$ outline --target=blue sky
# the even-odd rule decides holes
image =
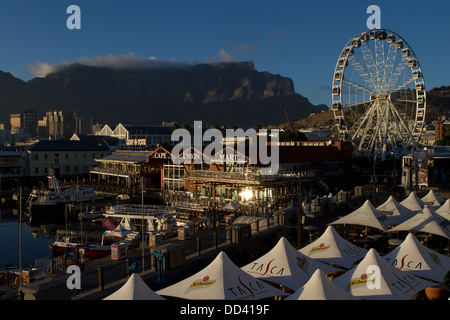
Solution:
[[[0,70],[8,72],[25,81],[31,79],[42,66],[109,56],[130,56],[194,64],[209,61],[254,61],[256,69],[293,78],[296,92],[305,96],[314,104],[324,103],[330,105],[331,96],[330,89],[336,61],[345,44],[355,35],[367,30],[366,21],[369,16],[366,12],[368,5],[377,4],[381,9],[381,27],[395,32],[403,37],[413,49],[422,67],[427,88],[450,84],[450,63],[448,53],[450,49],[450,1],[365,1],[361,0],[323,1],[282,0],[272,1],[262,0],[218,1],[214,0],[166,1],[135,0],[131,1],[56,0],[26,1],[18,0],[0,2]],[[74,4],[81,8],[81,30],[70,30],[66,27],[67,7]]]

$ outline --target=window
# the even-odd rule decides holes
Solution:
[[[33,157],[33,159],[37,161],[38,159],[39,161],[39,155],[38,154],[34,154]]]
[[[74,159],[77,160],[78,160],[78,153],[75,153],[74,155]]]
[[[44,173],[47,174],[48,174],[48,167],[45,167],[44,169]]]
[[[55,163],[59,163],[59,154],[55,154],[54,157],[54,161]]]
[[[77,173],[79,172],[79,165],[74,165],[74,172]]]
[[[86,160],[87,159],[87,155],[85,152],[83,155],[83,160]]]
[[[343,162],[324,162],[322,165],[322,173],[325,174],[343,173]]]
[[[184,191],[184,186],[185,182],[183,178],[184,176],[184,167],[181,165],[164,165],[163,172],[164,180],[163,184],[164,190],[180,191]]]
[[[70,173],[70,165],[65,165],[64,169],[65,173]]]
[[[69,160],[69,155],[67,152],[65,155],[65,160]]]
[[[35,167],[34,173],[37,174],[39,174],[39,168],[37,167]]]
[[[44,154],[44,160],[48,160],[48,154]]]

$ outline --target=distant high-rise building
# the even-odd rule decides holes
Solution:
[[[16,113],[10,115],[10,122],[11,134],[21,134],[30,135],[31,137],[35,137],[37,133],[37,115],[35,110],[31,109],[28,109],[22,113]]]
[[[11,130],[11,134],[15,134],[20,133],[22,126],[22,114],[18,113],[14,113],[16,114],[10,114],[10,120]]]
[[[26,129],[31,136],[35,137],[37,134],[37,114],[35,110],[31,109],[27,109],[26,111],[22,113],[22,127]]]
[[[47,111],[43,119],[38,121],[39,129],[39,136],[42,137],[47,136],[53,139],[59,139],[64,138],[69,139],[71,135],[75,132],[75,116],[71,113],[66,111],[60,110],[55,111]]]
[[[442,122],[440,117],[439,116],[438,120],[435,125],[435,141],[442,141],[444,140],[445,132],[445,127],[443,122]]]
[[[76,119],[76,133],[83,134],[92,134],[93,122],[93,121],[92,117],[81,117],[77,116]]]

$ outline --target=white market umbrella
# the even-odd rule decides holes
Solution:
[[[450,221],[444,218],[435,212],[429,205],[425,205],[423,210],[415,215],[411,218],[404,222],[388,230],[387,232],[406,231],[413,232],[413,231],[433,234],[441,236],[450,239]]]
[[[334,284],[354,296],[367,300],[409,300],[417,293],[422,290],[436,284],[417,277],[392,266],[381,257],[376,250],[372,248],[368,252],[363,260],[355,267],[333,280]]]
[[[231,201],[229,203],[222,208],[222,210],[235,211],[239,208],[239,205],[235,204]]]
[[[314,273],[305,285],[304,285],[292,294],[283,300],[359,300],[359,299],[335,285],[332,281],[328,279],[324,272],[319,269],[314,272]]]
[[[268,219],[266,218],[243,215],[238,217],[233,221],[233,224],[246,224],[250,225],[252,233],[257,233],[257,225],[256,225],[258,222],[258,230],[261,231],[266,230],[268,227]]]
[[[395,219],[398,223],[401,223],[412,217],[415,213],[409,209],[402,205],[397,201],[395,200],[393,196],[390,196],[385,202],[376,208],[378,210],[385,214],[390,216]]]
[[[313,242],[298,251],[312,259],[318,260],[323,262],[330,263],[347,268],[347,269],[351,268],[354,263],[366,256],[367,250],[357,246],[341,237],[332,226],[328,226],[327,228],[321,236]]]
[[[450,199],[447,199],[445,203],[437,209],[435,211],[436,213],[445,218],[448,220],[450,220]]]
[[[412,233],[409,233],[403,242],[395,249],[382,257],[390,264],[401,270],[415,275],[442,283],[444,282],[444,278],[450,270],[450,257],[438,253],[426,247],[420,243]]]
[[[393,218],[386,215],[382,213],[374,207],[370,201],[366,200],[364,204],[360,207],[354,211],[343,217],[329,224],[341,224],[360,225],[374,228],[386,231],[389,226],[397,223]]]
[[[400,204],[412,211],[420,211],[422,210],[425,203],[413,192],[411,192],[409,196],[407,198],[400,202]]]
[[[423,202],[432,206],[441,206],[445,201],[446,200],[439,196],[433,191],[435,190],[431,190],[428,192],[429,193],[420,199],[423,201]]]
[[[319,268],[326,273],[341,271],[324,263],[307,257],[292,246],[283,236],[274,247],[266,254],[240,269],[257,278],[287,287],[295,291],[308,281],[311,275]]]
[[[179,282],[158,291],[156,293],[162,296],[169,296],[189,300],[256,300],[279,296],[286,296],[286,293],[254,277],[242,270],[233,263],[226,254],[222,250],[218,255],[207,267],[195,274]]]
[[[122,287],[112,294],[102,300],[166,300],[166,299],[157,294],[149,287],[145,283],[139,275],[134,272],[127,281]]]

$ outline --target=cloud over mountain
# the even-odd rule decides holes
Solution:
[[[93,67],[103,67],[115,69],[130,70],[162,69],[177,68],[181,68],[189,65],[186,63],[180,63],[173,60],[166,61],[160,60],[153,56],[147,57],[149,58],[142,57],[133,53],[119,55],[95,56],[91,58],[86,57],[82,57],[72,61],[67,61],[57,64],[51,64],[43,62],[38,62],[33,65],[28,65],[28,68],[32,71],[33,76],[42,78],[52,73],[59,72],[74,64],[81,64]]]

